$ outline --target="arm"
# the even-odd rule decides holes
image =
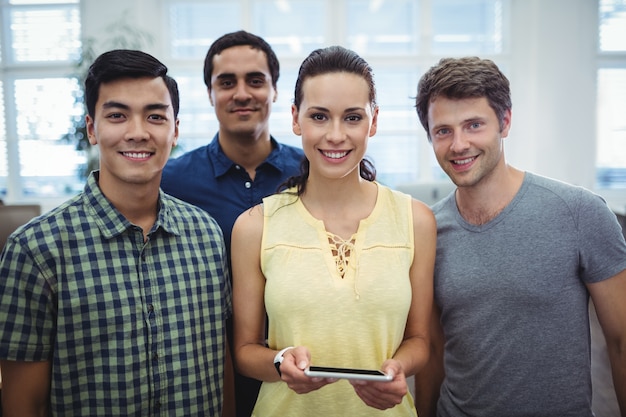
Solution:
[[[3,360],[0,364],[3,382],[2,387],[2,415],[5,417],[13,417],[48,416],[49,411],[50,377],[51,365],[49,361],[41,362],[37,362],[9,361]]]
[[[235,368],[242,374],[259,380],[272,382],[280,379],[273,364],[273,359],[276,352],[266,347],[265,342],[265,319],[266,315],[264,301],[265,279],[261,270],[260,260],[261,242],[263,230],[263,212],[261,206],[256,206],[240,215],[233,226],[231,244],[231,256],[233,287],[234,353]]]
[[[436,407],[439,396],[441,385],[445,375],[443,363],[443,357],[444,337],[440,322],[440,313],[438,308],[433,302],[433,309],[431,319],[430,344],[430,355],[429,360],[425,367],[415,375],[415,404],[419,415],[423,417],[436,417]]]
[[[360,398],[369,406],[379,409],[386,409],[400,403],[407,391],[406,376],[413,375],[421,370],[427,363],[429,355],[429,330],[431,311],[433,300],[433,279],[436,243],[436,222],[431,210],[421,202],[413,201],[414,244],[414,257],[409,273],[409,277],[411,282],[412,298],[403,340],[392,358],[384,362],[381,369],[386,373],[394,375],[393,381],[389,383],[371,383],[353,382],[352,384]]]
[[[234,417],[236,414],[234,384],[234,366],[232,358],[230,346],[227,338],[226,337],[225,348],[225,356],[224,379],[224,385],[223,389],[224,391],[223,398],[222,417]]]
[[[620,410],[622,416],[626,416],[626,323],[624,319],[626,315],[626,304],[624,300],[626,296],[626,270],[608,279],[600,282],[587,285],[596,310],[598,319],[606,340],[609,359],[611,363],[613,382]]]
[[[335,381],[324,378],[310,378],[304,374],[304,369],[310,364],[310,353],[306,347],[301,346],[290,349],[283,354],[284,359],[280,367],[282,376],[279,375],[274,365],[274,358],[278,351],[288,346],[281,346],[274,350],[267,347],[265,339],[265,325],[266,313],[264,301],[265,278],[261,270],[260,261],[261,242],[263,230],[263,217],[262,206],[257,206],[240,215],[233,228],[231,246],[232,273],[233,278],[234,334],[234,359],[236,368],[242,374],[262,381],[273,382],[282,380],[293,390],[298,393],[307,393]]]

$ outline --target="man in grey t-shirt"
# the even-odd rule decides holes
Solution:
[[[511,108],[509,82],[492,61],[476,58],[443,59],[420,79],[416,103],[417,112],[431,142],[439,164],[457,186],[456,191],[433,207],[438,229],[431,361],[416,378],[416,405],[420,416],[454,417],[459,416],[563,416],[592,417],[588,301],[591,296],[607,342],[615,388],[622,415],[626,415],[626,302],[626,244],[615,216],[600,197],[587,190],[516,169],[506,163],[502,143],[510,130]]]

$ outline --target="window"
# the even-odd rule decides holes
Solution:
[[[626,0],[599,0],[599,53],[597,113],[597,139],[596,182],[598,188],[626,188],[626,111],[626,45]]]
[[[370,140],[368,151],[376,166],[379,180],[391,186],[419,180],[431,181],[448,178],[439,168],[413,107],[413,99],[420,74],[442,56],[476,54],[492,58],[506,69],[507,36],[507,11],[510,0],[204,0],[167,0],[169,15],[169,34],[170,44],[168,66],[179,83],[181,97],[185,97],[185,106],[181,106],[181,136],[178,153],[206,144],[219,127],[209,103],[202,77],[202,63],[210,44],[222,34],[243,28],[263,37],[274,47],[281,64],[281,74],[278,83],[278,99],[272,111],[271,132],[281,142],[300,145],[300,138],[293,135],[291,128],[290,110],[297,71],[301,62],[313,49],[334,44],[345,45],[361,54],[374,68],[380,109],[378,134]]]
[[[3,59],[0,63],[0,156],[0,198],[14,201],[32,198],[69,196],[82,188],[81,167],[85,162],[85,157],[76,151],[75,145],[62,139],[73,127],[72,119],[81,113],[81,105],[74,100],[80,89],[76,80],[67,74],[74,73],[74,63],[78,60],[81,50],[81,32],[79,0],[0,0],[0,13],[3,24],[0,30],[0,44]]]

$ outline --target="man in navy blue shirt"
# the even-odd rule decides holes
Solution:
[[[302,149],[277,142],[269,133],[269,119],[272,105],[277,96],[276,84],[279,77],[279,62],[270,45],[262,38],[244,31],[237,31],[218,38],[209,48],[204,65],[204,80],[207,85],[210,103],[214,107],[219,124],[219,131],[208,145],[198,148],[168,162],[163,170],[161,186],[165,192],[204,209],[216,219],[222,230],[230,260],[230,240],[232,227],[238,215],[247,209],[261,202],[262,198],[275,192],[278,186],[289,177],[298,173],[303,154]],[[250,417],[261,383],[235,373],[235,397],[237,417]],[[232,325],[229,329],[232,337]]]

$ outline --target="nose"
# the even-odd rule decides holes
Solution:
[[[340,120],[335,120],[329,124],[329,129],[326,135],[326,139],[330,142],[340,142],[344,141],[346,136],[345,131]]]
[[[125,139],[130,140],[138,141],[147,140],[150,136],[146,125],[147,123],[142,117],[138,116],[129,119],[127,125],[128,126]]]
[[[466,135],[465,135],[463,131],[456,131],[453,136],[452,141],[450,148],[452,152],[458,153],[462,153],[469,149],[470,145]]]
[[[247,87],[246,83],[240,82],[241,83],[237,83],[236,87],[235,87],[233,96],[233,100],[241,102],[246,101],[250,99],[250,94]]]

